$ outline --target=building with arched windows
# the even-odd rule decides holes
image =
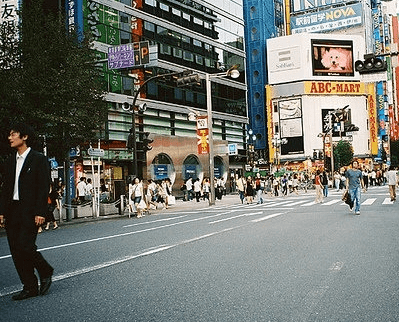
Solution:
[[[109,105],[108,121],[101,136],[101,147],[104,151],[102,176],[110,183],[115,180],[126,180],[131,174],[147,179],[160,179],[169,177],[177,188],[190,176],[201,179],[209,175],[209,161],[206,155],[198,155],[196,123],[188,120],[188,115],[192,110],[198,115],[205,115],[207,111],[207,101],[205,75],[219,73],[235,65],[239,65],[240,77],[234,80],[226,77],[212,78],[212,112],[215,161],[215,175],[228,179],[237,172],[242,172],[245,160],[245,142],[247,118],[247,94],[245,64],[243,7],[242,1],[225,0],[217,4],[211,1],[149,0],[68,0],[66,6],[70,24],[90,32],[94,38],[99,61],[103,61],[104,76],[108,85],[107,101]],[[109,69],[106,62],[109,47],[148,41],[150,62],[136,67],[121,69]],[[132,171],[132,153],[125,146],[132,123],[136,128],[137,142],[141,141],[143,133],[148,132],[153,140],[150,152],[137,154],[137,174]],[[195,85],[176,87],[176,77],[162,77],[147,81],[152,77],[163,74],[180,73],[186,71],[198,74],[201,80]],[[136,104],[146,104],[147,108],[144,113],[137,114],[133,120],[132,113],[122,108],[124,103],[132,104],[135,92],[141,88]],[[90,173],[86,154],[83,150],[81,157],[75,160],[80,170]],[[228,156],[228,144],[234,144],[242,155]]]

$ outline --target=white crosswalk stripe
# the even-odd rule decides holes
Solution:
[[[293,206],[308,207],[316,205],[315,201],[307,199],[308,200],[304,200],[291,202],[283,201],[285,202],[278,202],[266,205],[267,208],[272,207],[289,207]],[[361,205],[364,206],[370,206],[376,203],[377,201],[377,203],[381,202],[382,205],[391,205],[395,203],[391,201],[390,202],[390,198],[384,198],[383,200],[375,198],[365,198],[367,199],[362,198]],[[326,199],[324,199],[324,202],[319,204],[322,206],[330,206],[334,205],[341,206],[347,206],[340,198],[329,200],[330,198]]]
[[[390,205],[394,203],[390,198],[385,198],[382,204],[385,205]]]
[[[341,201],[340,199],[336,199],[323,203],[324,206],[328,206],[332,205]]]
[[[375,201],[377,198],[370,198],[366,199],[363,203],[362,201],[361,205],[372,205]]]

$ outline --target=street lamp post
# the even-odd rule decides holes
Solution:
[[[256,135],[254,134],[252,129],[248,129],[247,142],[248,140],[248,151],[249,163],[253,168],[255,165],[255,161],[252,157],[255,152],[255,147]]]
[[[212,107],[211,84],[211,78],[213,78],[229,76],[233,78],[238,78],[240,74],[237,68],[240,66],[235,65],[226,72],[219,73],[213,74],[206,73],[205,76],[206,85],[207,105],[208,124],[209,156],[209,164],[210,186],[210,192],[209,205],[215,205],[215,197],[214,174],[214,155],[213,140]]]
[[[214,174],[214,160],[213,139],[213,135],[212,112],[212,108],[211,85],[211,81],[210,74],[206,72],[206,86],[207,104],[208,126],[209,153],[209,164],[210,186],[210,192],[209,205],[215,205],[215,197]]]

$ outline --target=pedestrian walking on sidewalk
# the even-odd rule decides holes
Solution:
[[[323,195],[324,197],[328,197],[328,193],[329,177],[328,172],[325,170],[324,170],[321,177],[322,181],[323,189]]]
[[[242,204],[243,204],[245,197],[246,185],[246,181],[243,176],[241,176],[237,179],[236,180],[236,186],[239,193],[240,200]]]
[[[317,170],[315,177],[315,182],[316,196],[315,203],[322,203],[323,201],[323,187],[321,175],[320,170]]]
[[[391,165],[388,172],[386,174],[387,183],[389,187],[389,190],[391,201],[395,201],[396,199],[396,186],[398,182],[398,180],[397,169],[396,169]]]
[[[352,162],[352,168],[347,170],[345,174],[346,180],[346,190],[349,194],[354,204],[355,208],[355,213],[356,215],[360,215],[360,205],[361,193],[361,189],[364,189],[364,185],[362,171],[358,169],[359,165],[357,161],[356,160]]]
[[[254,183],[251,177],[252,176],[248,176],[246,183],[246,192],[247,204],[251,204],[253,203],[254,191]]]
[[[143,208],[140,204],[140,203],[144,197],[143,186],[141,180],[137,177],[136,177],[133,182],[134,183],[129,184],[129,200],[130,212],[134,212],[133,205],[137,214],[137,218],[141,218],[142,216]]]
[[[199,178],[197,178],[194,182],[193,186],[194,188],[195,197],[197,202],[200,202],[201,194],[201,183]]]
[[[265,182],[263,178],[262,179],[260,173],[257,173],[255,181],[255,187],[257,199],[257,203],[259,204],[263,204],[264,201],[262,196],[265,185]]]
[[[48,231],[52,222],[53,226],[53,230],[58,229],[58,226],[54,216],[54,212],[55,208],[60,209],[59,200],[59,193],[57,190],[55,183],[51,183],[50,190],[48,198],[48,212],[45,220],[46,224],[45,230]]]
[[[36,242],[38,227],[44,223],[47,212],[48,196],[50,185],[50,173],[48,160],[44,155],[32,149],[31,145],[35,135],[33,129],[25,124],[21,123],[13,125],[8,133],[9,144],[17,151],[4,163],[3,184],[0,197],[0,226],[5,226],[9,246],[16,270],[23,285],[23,290],[11,298],[15,300],[22,300],[39,295],[44,295],[48,292],[52,282],[53,268],[37,250]],[[39,274],[40,290],[38,286],[38,280],[35,274],[35,268]]]

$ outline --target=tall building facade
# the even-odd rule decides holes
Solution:
[[[261,159],[255,164],[260,168],[275,171],[282,165],[291,170],[313,170],[318,167],[323,167],[331,152],[331,145],[335,145],[341,139],[350,141],[354,149],[355,157],[362,159],[366,165],[372,167],[383,159],[383,155],[389,154],[389,137],[397,134],[397,109],[395,73],[392,73],[390,52],[395,50],[394,41],[396,16],[387,8],[389,3],[377,0],[343,1],[293,1],[269,1],[247,1],[245,6],[248,84],[250,88],[248,92],[249,119],[250,125],[257,130],[259,138],[264,136],[268,153],[267,162]],[[362,76],[355,70],[355,60],[363,60],[366,54],[384,55],[388,65],[388,73],[380,80]],[[250,84],[256,82],[257,68],[253,61],[258,53],[261,59],[265,59],[263,81],[266,86],[264,115],[258,113],[259,109],[255,102],[255,98],[260,96],[256,87]],[[332,122],[332,143],[328,134],[330,130],[325,121],[330,111],[347,106],[350,111],[346,125],[339,122]],[[322,56],[335,50],[340,52],[344,68],[329,66]],[[358,131],[350,131],[352,123],[357,123]],[[260,139],[255,146],[259,149],[264,149]],[[259,121],[263,115],[266,121],[265,128]],[[269,28],[263,28],[268,23]]]
[[[168,177],[178,187],[187,177],[202,178],[209,176],[209,161],[206,155],[198,155],[196,127],[196,122],[188,120],[189,113],[194,111],[198,115],[207,115],[207,101],[205,76],[227,71],[233,65],[239,66],[240,77],[234,80],[228,77],[211,77],[213,131],[215,159],[215,175],[228,179],[237,171],[241,171],[243,165],[238,157],[228,156],[228,145],[233,143],[237,150],[245,149],[245,132],[247,121],[243,4],[238,0],[225,0],[221,2],[176,0],[68,0],[65,5],[70,25],[91,33],[95,40],[95,47],[100,61],[105,61],[110,47],[126,44],[147,42],[149,52],[149,62],[132,68],[110,69],[105,62],[101,66],[108,85],[107,101],[109,105],[108,121],[102,135],[101,146],[105,151],[103,162],[105,179],[110,180],[124,180],[131,173],[132,153],[125,147],[129,131],[135,124],[138,142],[142,139],[143,133],[148,132],[153,140],[152,147],[145,155],[138,153],[138,175],[147,179],[162,179]],[[176,77],[171,76],[148,79],[163,74],[181,73],[187,71],[200,76],[199,84],[181,87],[176,87]],[[132,112],[123,109],[124,103],[132,104],[135,93],[140,89],[136,104],[146,104],[147,108],[144,113],[136,113],[133,121]],[[81,170],[85,170],[85,164],[80,164]]]
[[[266,119],[267,117],[265,107],[266,102],[265,97],[265,86],[268,82],[266,65],[267,66],[265,50],[267,45],[266,41],[267,39],[285,35],[284,10],[284,2],[281,0],[271,0],[267,1],[261,0],[248,0],[244,2],[244,17],[246,22],[245,29],[245,38],[247,57],[247,73],[248,95],[248,113],[249,121],[248,130],[251,129],[257,138],[254,143],[257,159],[268,160],[268,149]]]

